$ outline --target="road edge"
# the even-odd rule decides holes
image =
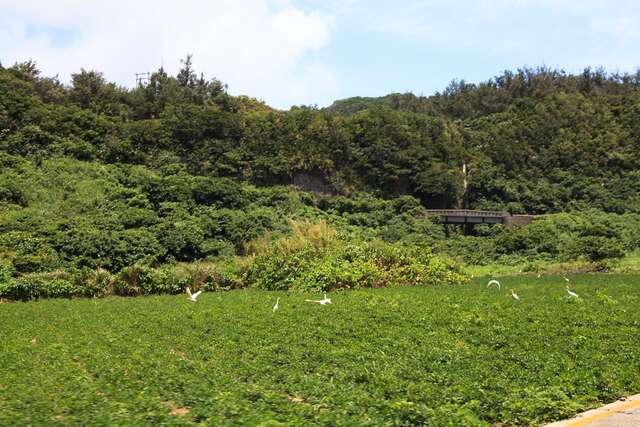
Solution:
[[[611,416],[623,413],[628,410],[640,408],[640,394],[636,394],[619,400],[615,402],[602,407],[590,410],[582,413],[573,418],[556,422],[549,424],[547,424],[543,427],[575,427],[584,426],[589,423],[604,419]]]

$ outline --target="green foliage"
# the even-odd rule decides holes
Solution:
[[[576,244],[578,252],[591,261],[600,261],[605,259],[620,258],[624,256],[624,251],[622,245],[618,242],[609,238],[598,236],[587,236],[579,238]]]
[[[13,277],[15,273],[15,270],[12,264],[3,260],[0,260],[0,295],[4,295],[6,291],[7,287],[13,281]]]
[[[477,85],[457,81],[433,97],[417,97],[410,94],[393,94],[383,98],[348,100],[324,111],[311,108],[294,108],[286,112],[272,110],[247,99],[231,97],[220,80],[197,77],[189,59],[185,59],[182,70],[175,78],[158,69],[147,84],[128,91],[105,81],[100,72],[83,70],[73,75],[71,87],[41,76],[32,61],[0,70],[0,150],[39,161],[56,156],[109,163],[145,164],[154,167],[181,163],[185,173],[202,175],[190,181],[167,177],[148,182],[153,203],[194,199],[197,203],[235,209],[246,208],[246,200],[233,182],[212,180],[208,177],[226,177],[261,185],[294,184],[300,176],[315,177],[323,191],[350,194],[363,191],[385,197],[412,195],[428,207],[462,207],[498,209],[516,213],[544,213],[593,208],[615,213],[640,212],[637,115],[640,103],[638,76],[610,74],[588,69],[579,76],[545,68],[508,72]],[[21,201],[20,193],[5,189],[2,198]]]
[[[412,273],[427,268],[418,256],[406,267],[406,280],[398,279],[381,269],[371,248],[381,245],[406,248],[407,256],[414,257],[416,252],[433,253],[434,259],[451,256],[470,264],[536,265],[547,262],[583,261],[592,263],[594,269],[609,270],[615,268],[615,260],[640,247],[640,215],[629,213],[622,215],[593,210],[582,212],[549,215],[536,219],[531,225],[510,230],[500,226],[478,226],[472,235],[463,236],[454,229],[448,229],[426,217],[418,199],[408,196],[385,200],[366,195],[319,197],[287,187],[260,188],[227,179],[189,175],[181,165],[165,165],[159,173],[143,166],[104,165],[68,159],[43,160],[39,168],[14,156],[5,156],[3,161],[14,170],[11,182],[20,194],[29,195],[26,206],[7,204],[0,211],[0,254],[17,274],[44,273],[57,270],[104,269],[113,274],[133,265],[150,267],[154,271],[167,262],[193,262],[208,260],[222,265],[235,255],[252,254],[245,243],[266,234],[273,240],[292,231],[288,218],[328,221],[339,233],[334,245],[321,251],[302,248],[294,253],[274,251],[257,259],[254,273],[245,276],[245,269],[232,267],[231,279],[211,279],[212,287],[229,288],[257,285],[264,288],[317,288],[389,286],[413,282]],[[98,296],[115,292],[124,294],[171,293],[184,289],[183,279],[161,278],[169,284],[136,288],[86,284],[84,295]],[[348,260],[348,242],[361,249]]]
[[[229,279],[207,279],[213,288],[247,286],[251,282],[265,288],[317,288],[391,286],[413,283],[441,259],[451,256],[467,263],[535,266],[547,262],[584,262],[600,269],[611,269],[622,256],[640,248],[640,191],[637,118],[639,99],[637,76],[607,75],[599,69],[574,76],[543,68],[508,72],[478,86],[456,81],[443,92],[429,98],[394,94],[380,100],[363,99],[324,111],[302,107],[279,112],[247,99],[236,99],[226,93],[226,86],[216,79],[208,80],[196,74],[188,57],[176,78],[159,69],[148,82],[130,91],[110,83],[97,71],[80,70],[69,87],[41,76],[32,60],[0,71],[0,259],[10,264],[12,275],[24,277],[58,271],[106,271],[121,278],[77,278],[77,283],[87,282],[85,295],[168,293],[180,291],[190,279],[165,277],[148,284],[142,270],[138,286],[120,271],[140,268],[152,275],[171,264],[210,262],[228,267]],[[553,213],[528,226],[510,230],[499,227],[479,227],[469,237],[426,218],[423,206],[485,208],[528,213]],[[250,254],[246,243],[266,235],[272,242],[292,231],[289,219],[328,222],[339,234],[327,247],[300,247],[291,253],[274,251],[258,254],[252,267],[235,265],[230,258]],[[399,263],[390,270],[403,272],[404,280],[384,269],[378,258],[378,246],[403,251],[408,264]]]
[[[99,267],[97,270],[83,269],[78,275],[76,279],[81,285],[84,297],[103,297],[114,293],[114,285],[116,278],[108,271]]]
[[[50,273],[33,274],[10,279],[3,285],[0,282],[0,293],[1,297],[18,301],[25,301],[33,299],[46,298],[69,298],[73,296],[80,296],[81,290],[74,282],[72,277],[65,273],[60,273],[54,272]]]
[[[636,229],[640,217],[635,214],[619,215],[594,211],[582,212],[548,215],[535,220],[531,225],[508,230],[500,226],[489,228],[478,228],[476,236],[453,236],[453,238],[436,242],[437,251],[460,257],[470,264],[486,264],[497,262],[508,264],[542,261],[569,261],[582,259],[604,265],[624,256],[626,252],[637,248]]]
[[[153,278],[151,269],[142,265],[133,265],[123,269],[119,274],[113,285],[113,290],[116,295],[127,296],[134,296],[154,293],[156,284]],[[165,284],[160,281],[160,285]]]
[[[15,205],[26,206],[27,204],[27,198],[26,196],[19,187],[16,182],[17,178],[15,174],[8,173],[0,175],[0,204],[4,203],[17,204]]]
[[[0,425],[49,425],[54,420],[68,424],[169,425],[208,424],[239,425],[409,425],[457,426],[542,425],[609,402],[640,390],[640,342],[636,339],[640,278],[636,275],[571,275],[571,288],[581,296],[581,304],[566,298],[565,283],[561,276],[498,277],[504,289],[486,289],[487,278],[479,278],[468,286],[427,286],[330,292],[331,305],[306,304],[303,300],[322,298],[322,293],[262,292],[257,290],[202,294],[195,305],[182,295],[139,298],[48,300],[25,304],[1,304],[2,348],[0,355]],[[511,299],[508,288],[516,288],[521,301]],[[280,298],[278,312],[271,311],[276,298]]]
[[[586,276],[576,281],[581,300],[567,299],[556,278],[539,279],[550,286],[533,286],[531,277],[503,279],[505,286],[518,287],[521,303],[481,286],[438,286],[468,283],[454,258],[484,268],[517,266],[526,272],[552,262],[608,271],[618,267],[621,257],[640,250],[640,75],[611,75],[587,68],[580,76],[543,68],[507,72],[479,85],[457,81],[430,98],[396,93],[383,98],[343,100],[326,110],[304,107],[279,112],[252,98],[228,96],[224,83],[196,75],[189,55],[175,78],[160,69],[131,91],[107,82],[99,71],[80,70],[68,86],[42,76],[32,60],[0,70],[0,300],[180,294],[186,289],[214,291],[250,288],[312,292],[355,291],[334,296],[335,305],[321,308],[303,303],[303,294],[282,294],[281,310],[274,314],[261,293],[230,293],[190,305],[182,297],[12,304],[0,311],[4,347],[0,355],[0,424],[61,422],[71,424],[212,424],[529,425],[550,421],[637,389],[638,348],[621,325],[635,325],[638,282],[636,277]],[[429,219],[423,207],[464,207],[546,215],[523,227],[479,226],[469,236]],[[167,412],[175,403],[189,408],[191,414],[181,420]]]
[[[439,285],[464,283],[466,279],[453,265],[433,256],[427,248],[405,245],[398,243],[392,244],[377,240],[368,242],[352,239],[346,241],[336,237],[335,231],[321,223],[313,225],[301,223],[293,223],[294,235],[271,243],[267,249],[256,255],[247,269],[247,283],[256,288],[270,290],[304,290],[329,291],[339,289],[349,289],[424,285],[435,284]]]

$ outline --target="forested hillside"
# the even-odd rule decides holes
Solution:
[[[640,220],[640,77],[588,70],[578,77],[547,69],[508,72],[476,86],[460,82],[429,98],[408,95],[342,100],[324,110],[301,106],[282,112],[248,96],[230,96],[224,83],[195,74],[189,57],[176,77],[159,70],[146,83],[130,90],[107,82],[99,72],[82,70],[65,86],[54,78],[43,77],[32,61],[0,69],[0,278],[18,286],[15,297],[39,295],[32,290],[56,277],[64,295],[70,272],[78,284],[103,271],[120,274],[139,293],[142,270],[127,270],[203,260],[228,260],[234,255],[252,255],[256,240],[267,234],[275,238],[305,224],[328,221],[333,250],[304,258],[317,277],[334,277],[370,249],[352,253],[345,242],[378,240],[434,250],[473,263],[587,259],[592,262],[615,258],[640,247],[640,238],[634,227]],[[445,229],[424,217],[424,207],[463,207],[507,210],[513,213],[545,213],[574,212],[571,216],[557,215],[519,230],[479,229],[475,238],[453,234],[446,238]],[[243,280],[265,281],[248,262],[215,272],[215,286],[235,286]],[[415,259],[411,268],[439,271],[432,263],[386,248],[392,259]],[[274,273],[284,268],[279,255],[265,260],[261,267]],[[366,263],[349,277],[374,277]],[[159,291],[178,291],[183,285],[170,284]],[[327,261],[323,268],[309,262],[319,257]],[[286,279],[269,276],[277,287]]]
[[[411,94],[394,94],[379,98],[353,98],[337,101],[324,111],[337,115],[359,116],[369,109],[387,108],[408,113],[419,113],[442,118],[456,130],[455,142],[458,152],[446,161],[452,176],[456,174],[455,164],[466,161],[469,165],[469,191],[467,201],[471,207],[504,207],[513,211],[542,212],[565,210],[590,206],[618,212],[637,211],[637,161],[640,115],[639,93],[640,75],[607,75],[604,71],[587,69],[580,75],[569,75],[561,71],[539,68],[508,72],[477,85],[455,81],[442,92],[428,98]],[[450,186],[455,187],[457,182],[454,178]]]
[[[227,95],[225,84],[196,75],[188,60],[175,78],[160,70],[152,75],[148,84],[128,90],[106,82],[99,72],[83,71],[73,76],[70,87],[41,76],[33,63],[20,64],[0,71],[0,147],[7,153],[35,161],[60,156],[106,163],[158,165],[179,164],[193,175],[226,177],[258,185],[309,183],[325,191],[349,195],[363,190],[384,198],[412,194],[428,207],[462,207],[504,209],[514,212],[542,213],[594,207],[613,212],[640,211],[638,168],[640,161],[640,77],[586,70],[578,77],[547,69],[510,71],[479,85],[457,82],[435,96],[391,95],[381,99],[342,100],[326,110],[302,107],[279,112],[254,99]],[[463,188],[462,164],[467,164],[467,190]]]

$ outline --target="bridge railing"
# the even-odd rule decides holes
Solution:
[[[453,216],[470,217],[502,217],[509,216],[508,212],[496,211],[475,210],[453,209],[429,209],[425,211],[427,215]]]

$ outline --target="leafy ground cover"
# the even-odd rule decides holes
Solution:
[[[477,278],[471,285],[367,289],[332,293],[333,305],[321,306],[303,302],[316,294],[240,290],[203,294],[195,305],[188,302],[184,295],[70,300],[56,299],[0,305],[2,336],[0,356],[0,425],[133,425],[165,423],[175,425],[209,424],[218,425],[482,425],[539,425],[640,390],[640,343],[637,333],[640,322],[640,275],[570,275],[572,289],[580,295],[580,300],[566,298],[565,281],[559,276],[525,276],[501,278],[502,290],[485,288],[486,278]],[[512,300],[508,288],[515,288],[521,300]],[[276,298],[280,297],[279,311],[271,312]]]

